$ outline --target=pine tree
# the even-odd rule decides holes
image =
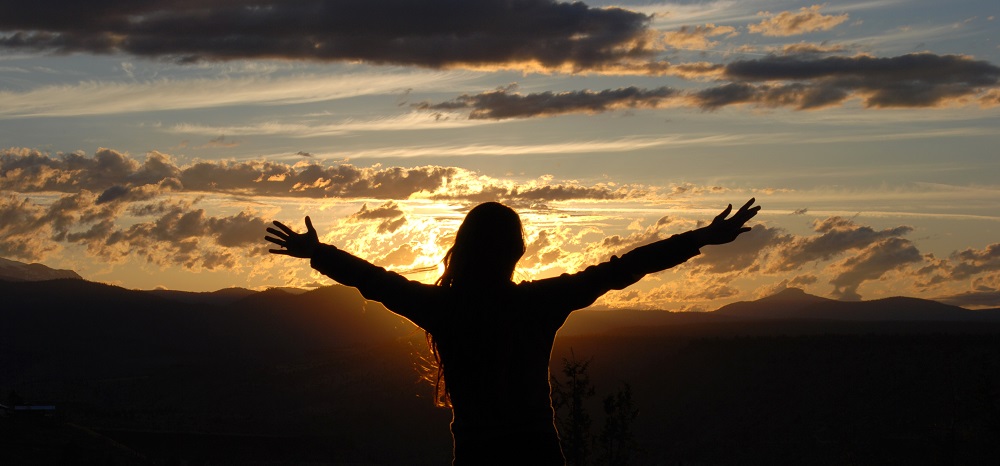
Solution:
[[[635,463],[637,458],[638,448],[632,432],[632,425],[639,413],[632,398],[630,385],[623,382],[617,393],[606,397],[603,401],[605,417],[605,422],[599,438],[602,449],[602,463],[611,466],[621,466]]]
[[[584,406],[587,399],[595,395],[595,390],[590,381],[588,370],[591,359],[580,361],[575,358],[575,354],[571,353],[571,359],[563,359],[563,368],[562,372],[566,379],[566,384],[562,383],[553,376],[552,381],[552,394],[553,404],[557,414],[557,425],[559,429],[562,448],[569,466],[584,466],[588,464],[593,438],[590,432],[592,421]],[[564,410],[566,415],[560,415]]]

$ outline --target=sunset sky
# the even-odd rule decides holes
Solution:
[[[331,283],[301,260],[269,255],[263,229],[275,218],[301,229],[303,216],[310,215],[323,240],[415,279],[430,283],[464,213],[479,201],[500,200],[521,212],[529,245],[516,279],[532,279],[580,269],[645,243],[693,228],[725,208],[754,196],[763,207],[751,231],[729,246],[703,247],[701,257],[602,299],[597,306],[709,311],[731,301],[755,299],[789,286],[836,299],[872,299],[900,295],[936,299],[969,307],[1000,307],[1000,1],[867,0],[846,2],[724,1],[558,3],[545,0],[500,0],[94,1],[41,0],[0,4],[0,257],[74,270],[87,279],[138,289],[214,290],[227,287],[314,286]]]

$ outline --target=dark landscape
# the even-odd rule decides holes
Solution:
[[[29,278],[18,264],[1,264],[0,359],[0,464],[203,465],[230,464],[446,464],[450,461],[449,411],[432,407],[430,385],[420,380],[420,356],[426,356],[423,332],[348,288],[335,285],[306,292],[231,289],[210,293],[129,290],[74,278],[63,271],[34,269]],[[670,313],[659,311],[580,311],[561,329],[552,358],[552,374],[559,378],[565,361],[586,361],[595,395],[587,401],[595,440],[605,423],[601,400],[628,385],[637,414],[631,426],[635,464],[729,465],[734,464],[919,464],[1000,465],[1000,310],[969,310],[913,297],[842,303],[789,289],[761,300],[732,304],[710,313]],[[601,464],[599,441],[593,445],[593,464]],[[33,411],[13,407],[47,407]]]

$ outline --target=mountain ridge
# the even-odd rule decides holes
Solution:
[[[993,310],[972,310],[927,299],[901,296],[883,298],[865,301],[840,301],[809,294],[798,288],[786,288],[778,293],[752,301],[741,301],[725,305],[711,312],[718,315],[745,318],[774,319],[812,319],[866,321],[963,321],[996,320],[1000,315]]]
[[[74,271],[66,269],[54,269],[39,263],[26,263],[3,258],[0,258],[0,279],[19,282],[28,281],[44,281],[56,279],[82,279],[84,278]]]
[[[634,326],[731,320],[762,319],[796,319],[865,321],[1000,321],[1000,309],[972,310],[927,299],[901,296],[864,301],[840,301],[810,294],[799,288],[789,287],[771,295],[754,300],[734,302],[706,312],[625,311],[621,310],[588,310],[584,314],[574,313],[564,327],[563,333],[590,333],[602,329]],[[260,291],[237,287],[232,287],[209,292],[195,292],[165,289],[128,291],[184,305],[222,307],[248,304],[252,307],[264,300],[271,306],[283,306],[282,300],[300,301],[294,296],[303,296],[303,302],[317,299],[316,293],[325,293],[339,303],[350,302],[349,307],[364,306],[364,300],[354,291],[355,298],[340,292],[321,292],[332,287],[322,287],[311,290],[275,287]],[[21,282],[40,282],[72,279],[87,283],[99,283],[85,280],[76,271],[50,268],[42,264],[31,264],[0,258],[0,281]],[[80,283],[72,284],[57,284],[61,292],[71,293],[88,287]],[[581,320],[591,321],[586,325]]]

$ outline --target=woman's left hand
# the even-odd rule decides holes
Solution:
[[[752,206],[756,199],[752,198],[747,202],[730,218],[726,218],[732,211],[731,203],[724,211],[714,218],[710,225],[694,230],[703,245],[715,245],[728,243],[733,241],[741,234],[751,230],[751,227],[743,226],[760,211],[761,206]]]

